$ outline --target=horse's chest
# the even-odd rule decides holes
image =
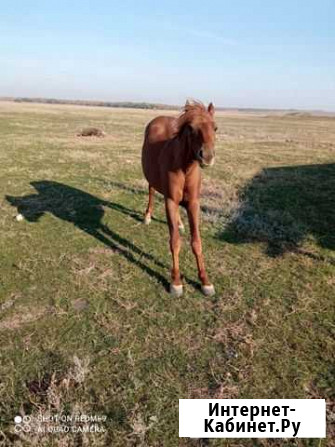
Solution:
[[[183,191],[183,201],[187,201],[198,198],[200,194],[201,182],[201,177],[200,172],[196,169],[184,177],[186,178],[185,179]]]

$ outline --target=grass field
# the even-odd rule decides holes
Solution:
[[[208,271],[217,291],[215,298],[205,298],[198,289],[195,262],[188,243],[188,229],[183,237],[181,264],[185,280],[185,295],[173,300],[166,290],[169,278],[170,257],[163,201],[157,197],[154,221],[149,227],[141,223],[147,200],[147,186],[141,173],[140,156],[144,125],[158,112],[126,109],[110,109],[73,106],[0,103],[0,190],[0,263],[0,337],[1,342],[0,383],[1,446],[197,446],[331,446],[331,422],[335,421],[334,407],[335,165],[335,118],[323,116],[223,112],[218,114],[217,162],[213,168],[205,171],[202,198],[202,236]],[[178,438],[178,398],[327,398],[328,438],[324,440],[192,440]],[[38,433],[39,417],[57,413],[107,416],[101,425],[106,431],[92,434],[56,434]],[[75,133],[84,126],[102,127],[108,135],[104,138],[78,138]],[[30,415],[32,432],[14,433],[13,415]]]

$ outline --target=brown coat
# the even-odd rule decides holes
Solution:
[[[152,120],[146,128],[142,152],[142,165],[144,174],[149,184],[149,202],[145,217],[145,222],[150,223],[153,207],[153,197],[155,190],[164,195],[167,215],[170,232],[170,243],[173,259],[171,291],[178,295],[182,294],[182,286],[179,268],[179,259],[180,239],[178,229],[182,226],[178,208],[180,203],[187,208],[192,238],[192,247],[198,263],[199,275],[205,293],[210,294],[214,292],[214,288],[208,281],[203,262],[199,229],[199,202],[201,183],[201,167],[210,166],[214,163],[214,148],[216,127],[214,121],[214,108],[211,103],[207,109],[200,103],[186,104],[183,112],[178,118],[160,116]]]

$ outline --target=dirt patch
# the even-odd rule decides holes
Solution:
[[[22,326],[36,321],[42,318],[46,315],[52,313],[52,309],[49,307],[43,307],[41,308],[37,308],[33,311],[29,311],[25,308],[18,309],[18,313],[15,314],[7,318],[0,322],[0,330],[13,330],[21,328]]]

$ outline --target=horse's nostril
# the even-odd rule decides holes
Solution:
[[[199,152],[199,156],[202,160],[203,158],[203,152],[201,149]]]

